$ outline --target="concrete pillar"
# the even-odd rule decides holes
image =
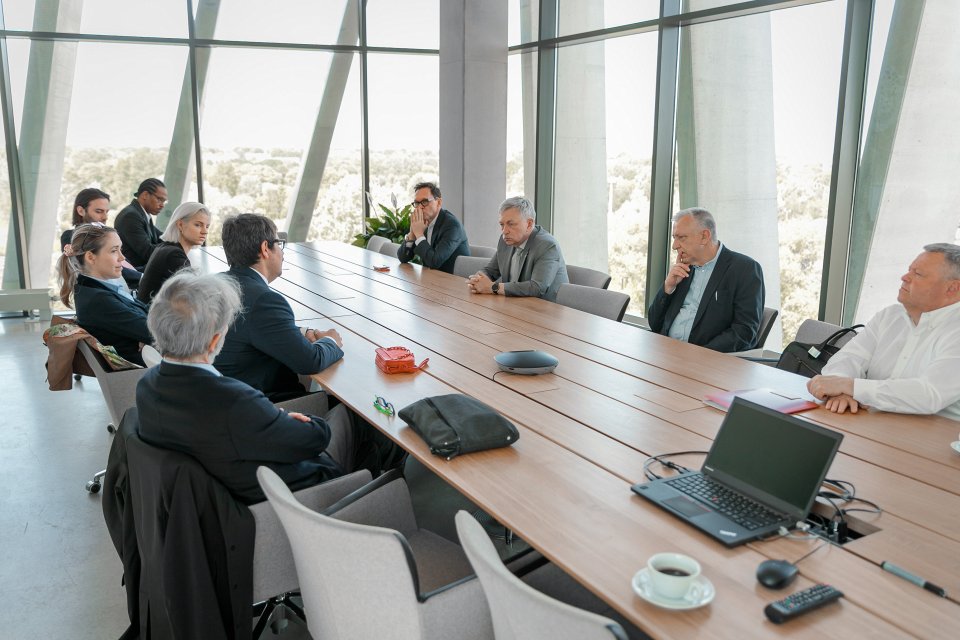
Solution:
[[[607,225],[608,201],[605,104],[606,99],[604,42],[560,48],[558,52],[557,74],[552,232],[558,240],[567,263],[605,271],[609,271]],[[582,1],[559,3],[559,24],[575,24],[584,30],[602,28],[604,20],[604,3]]]
[[[65,155],[65,146],[77,55],[77,42],[55,42],[35,40],[31,43],[19,139],[19,150],[23,196],[23,216],[27,247],[26,269],[33,287],[45,287],[51,274],[51,250],[58,235],[57,225],[60,193]],[[34,31],[79,31],[83,0],[37,0],[33,26]],[[11,227],[8,237],[6,256],[8,261],[3,277],[3,289],[19,287],[14,240],[15,230]]]
[[[850,270],[858,270],[863,282],[858,297],[853,297],[844,314],[845,321],[866,321],[880,309],[895,302],[901,276],[926,243],[955,241],[959,219],[960,183],[957,179],[957,150],[960,145],[960,122],[956,117],[955,106],[960,100],[960,66],[948,62],[960,59],[960,44],[953,35],[960,27],[960,4],[951,2],[897,3],[893,14],[862,163],[864,168],[879,166],[885,170],[860,171],[859,180],[870,179],[858,185]],[[871,201],[877,210],[870,210]]]
[[[685,154],[694,153],[696,184],[685,189],[687,198],[680,196],[684,206],[696,204],[710,210],[717,220],[719,239],[733,250],[749,255],[760,263],[764,272],[767,306],[779,307],[780,291],[777,188],[774,118],[771,31],[769,14],[765,13],[691,27],[682,36],[689,39],[690,69],[681,69],[681,90],[692,92],[693,140],[689,139],[690,131],[677,132],[678,139],[688,138],[683,144],[678,144],[678,163],[681,168],[689,166],[692,159]],[[777,347],[780,331],[775,327],[768,342],[769,347]],[[694,193],[699,201],[692,203],[688,198]],[[691,114],[680,114],[689,122]],[[689,85],[684,79],[689,72]]]
[[[508,12],[506,0],[444,0],[440,5],[440,54],[439,75],[440,93],[439,124],[440,154],[440,180],[445,208],[461,218],[471,244],[495,245],[498,236],[497,211],[505,192],[506,157]]]
[[[289,241],[306,241],[317,202],[326,163],[355,54],[347,52],[333,53],[312,135],[308,144],[288,209],[286,225]],[[359,0],[349,0],[346,5],[337,42],[340,45],[356,45],[359,39]],[[321,215],[330,215],[330,212],[321,212]]]
[[[176,119],[163,179],[167,188],[169,200],[157,218],[156,224],[161,230],[165,228],[174,209],[188,198],[196,158],[195,153],[195,138],[193,102],[193,91],[189,59],[184,75]],[[197,38],[213,39],[220,6],[220,0],[199,0],[194,23],[194,32]],[[195,53],[196,81],[199,108],[198,113],[202,115],[205,82],[207,74],[211,52],[210,48],[198,48]]]

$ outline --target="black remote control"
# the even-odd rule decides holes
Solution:
[[[818,584],[797,592],[785,598],[770,603],[765,607],[764,612],[768,619],[778,625],[836,600],[843,596],[842,592],[827,584]]]

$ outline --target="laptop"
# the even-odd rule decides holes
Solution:
[[[686,473],[634,485],[632,490],[730,547],[763,537],[775,532],[782,526],[789,528],[806,518],[839,447],[843,435],[792,415],[788,415],[738,397],[734,399],[700,471]]]

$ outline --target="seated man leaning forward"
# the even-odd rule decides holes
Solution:
[[[274,470],[295,491],[353,471],[363,450],[364,432],[373,428],[359,421],[340,403],[323,418],[281,410],[262,393],[241,381],[221,375],[211,364],[223,344],[228,327],[241,309],[240,288],[234,280],[213,274],[200,276],[186,269],[168,279],[153,300],[147,320],[163,358],[159,366],[151,368],[138,383],[136,395],[142,439],[155,446],[192,455],[238,499],[248,504],[265,500],[256,478],[256,468],[262,464]]]
[[[648,310],[648,321],[653,332],[722,352],[734,352],[753,348],[756,344],[764,303],[765,293],[762,269],[755,260],[726,248],[718,239],[715,220],[707,210],[700,208],[688,208],[674,215],[673,248],[678,255]]]
[[[505,200],[499,207],[499,222],[502,232],[495,255],[486,267],[466,280],[471,293],[513,296],[530,296],[555,301],[559,286],[568,282],[566,266],[556,239],[535,223],[536,213],[532,203],[523,197],[513,197]]]
[[[470,251],[466,234],[459,220],[449,211],[441,208],[442,202],[441,191],[434,183],[424,182],[416,185],[412,212],[410,218],[410,231],[398,251],[398,259],[403,263],[407,263],[415,256],[419,256],[422,264],[426,267],[452,273],[457,256],[470,256]]]
[[[222,225],[222,244],[230,268],[228,272],[241,286],[244,309],[231,326],[222,350],[214,365],[223,374],[240,380],[261,391],[275,402],[304,395],[306,391],[298,377],[319,372],[342,358],[341,339],[337,331],[297,327],[292,309],[286,299],[267,285],[282,274],[284,241],[279,238],[274,222],[262,215],[248,213],[228,218]]]
[[[937,414],[960,421],[960,246],[948,243],[928,244],[902,277],[896,304],[885,308],[872,317],[862,332],[845,345],[807,385],[811,395],[826,400],[825,408],[841,414],[848,410],[855,414],[862,404],[884,411],[914,414]]]

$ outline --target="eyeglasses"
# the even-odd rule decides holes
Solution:
[[[376,396],[373,405],[376,410],[385,415],[392,416],[395,414],[395,409],[393,404],[387,401],[382,396]]]
[[[267,240],[268,244],[272,249],[275,245],[279,245],[280,251],[284,250],[286,244],[285,240],[277,238],[278,239]]]
[[[165,204],[169,201],[167,197],[161,197],[155,193],[151,193],[152,196],[161,203],[161,205]]]
[[[415,208],[423,208],[427,206],[431,202],[435,201],[437,198],[431,198],[425,199],[418,201],[414,201],[410,204]]]

